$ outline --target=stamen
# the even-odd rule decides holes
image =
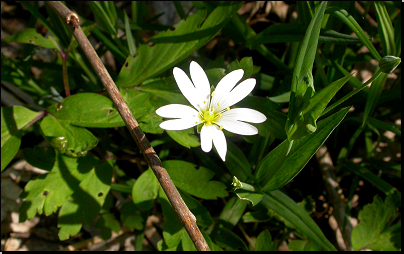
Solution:
[[[218,107],[220,107],[220,105],[221,104],[217,103]]]
[[[215,96],[214,95],[214,90],[211,94],[211,97]]]
[[[222,125],[219,127],[221,129],[219,130],[223,130],[223,125]]]
[[[217,116],[217,117],[221,117],[222,115],[220,112]]]
[[[204,101],[204,104],[206,104],[206,101]]]
[[[230,109],[230,107],[227,107],[226,110],[229,111]]]

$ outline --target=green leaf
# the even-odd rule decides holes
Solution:
[[[180,190],[181,197],[182,197],[187,206],[191,211],[196,218],[196,222],[198,226],[205,228],[210,227],[213,223],[213,221],[209,213],[208,209],[203,206],[199,201],[187,194]]]
[[[367,36],[367,35],[361,27],[351,15],[345,10],[340,7],[335,6],[331,6],[326,9],[326,14],[330,14],[338,18],[339,19],[349,27],[358,37],[362,42],[369,50],[373,57],[378,61],[382,58],[381,57],[377,50],[375,48],[372,43]]]
[[[272,238],[268,230],[265,230],[261,232],[257,237],[255,245],[255,251],[276,251],[276,243],[272,241]]]
[[[65,154],[71,157],[77,157],[86,155],[88,151],[95,147],[98,143],[98,139],[89,131],[87,129],[70,125],[65,122],[60,122],[52,116],[46,116],[42,121],[40,126],[43,134],[47,140],[51,143],[51,145],[57,149],[60,153]]]
[[[58,49],[57,45],[54,44],[56,43],[49,38],[45,39],[42,35],[36,32],[35,28],[27,28],[27,29],[20,31],[19,31],[14,34],[3,39],[3,41],[8,42],[23,43],[30,44],[42,47],[54,49]]]
[[[363,210],[359,212],[360,223],[353,229],[352,236],[352,243],[354,250],[360,250],[367,249],[383,251],[396,251],[401,250],[401,223],[398,223],[392,226],[392,222],[397,218],[397,209],[393,202],[394,195],[388,195],[384,202],[378,197],[374,195],[373,203],[364,206]]]
[[[261,200],[263,195],[260,189],[261,188],[258,188],[253,185],[246,183],[244,183],[239,180],[234,175],[232,184],[233,186],[233,192],[236,193],[237,197],[242,200],[247,200],[251,202],[253,206],[257,205]]]
[[[136,53],[136,46],[135,41],[133,37],[132,32],[130,28],[130,24],[128,16],[127,16],[126,12],[124,12],[125,22],[125,31],[127,39],[128,46],[130,53],[130,57],[134,57]]]
[[[178,245],[180,241],[190,237],[186,232],[177,215],[171,205],[164,191],[160,187],[159,192],[159,202],[161,203],[163,214],[165,221],[163,225],[163,234],[164,240],[168,248],[172,248]],[[199,226],[206,227],[210,226],[213,222],[211,218],[207,209],[196,200],[189,196],[184,192],[180,191],[181,196],[188,207],[197,219],[197,223]]]
[[[88,155],[84,157],[74,158],[57,154],[55,163],[50,173],[41,175],[28,182],[23,191],[20,197],[25,199],[20,209],[20,222],[31,219],[38,213],[39,215],[44,214],[48,216],[57,211],[74,191],[76,191],[80,183],[85,177],[88,172],[91,171],[98,160],[93,157]]]
[[[394,72],[394,71],[398,66],[401,62],[401,58],[389,55],[387,55],[380,60],[379,65],[380,69],[383,73],[390,74]]]
[[[271,209],[281,216],[293,225],[298,230],[310,239],[312,240],[324,250],[330,251],[336,248],[329,242],[320,229],[307,212],[297,205],[292,199],[282,192],[277,190],[278,191],[266,192],[260,204],[264,205],[267,209]]]
[[[240,7],[240,3],[232,3],[218,6],[205,20],[206,10],[201,10],[179,23],[174,31],[170,31],[162,32],[152,39],[157,45],[151,46],[144,44],[138,48],[138,56],[135,58],[128,58],[126,63],[122,69],[116,81],[116,86],[121,87],[136,86],[146,80],[162,73],[181,61],[211,40],[225,25]]]
[[[96,166],[83,176],[83,178],[80,183],[74,191],[74,192],[63,204],[59,212],[58,227],[60,228],[59,235],[60,240],[64,240],[79,233],[83,221],[87,226],[91,225],[93,221],[98,215],[110,189],[112,174],[113,169],[109,163],[110,162],[105,162],[100,165]]]
[[[261,44],[277,43],[286,42],[299,42],[303,40],[307,26],[303,25],[293,24],[276,24],[270,26],[252,38],[250,42],[250,47],[254,48]],[[343,44],[356,43],[361,42],[358,37],[343,34],[333,30],[327,30],[321,29],[320,32],[319,39],[318,37],[320,43],[326,43]]]
[[[380,176],[375,174],[368,169],[359,165],[356,164],[350,161],[344,161],[342,165],[347,169],[354,173],[355,174],[363,178],[369,182],[374,186],[387,195],[397,191],[397,189],[387,182],[381,178],[380,177]]]
[[[378,29],[381,40],[383,52],[385,56],[390,55],[392,55],[396,53],[396,48],[394,36],[394,29],[389,15],[385,6],[383,2],[379,1],[374,1],[373,4],[374,6],[377,19]]]
[[[290,150],[290,143],[287,139],[279,145],[273,150],[262,160],[257,169],[255,175],[259,182],[263,190],[275,190],[281,188],[297,175],[304,167],[315,153],[322,145],[331,133],[340,123],[348,112],[350,108],[346,108],[321,121],[319,121],[317,130],[312,134],[294,141]]]
[[[393,132],[394,133],[399,136],[401,136],[401,128],[400,126],[395,124],[382,121],[375,118],[369,117],[367,121],[368,123],[374,127],[384,130]],[[358,121],[360,120],[361,121],[363,120],[360,118],[353,118]]]
[[[260,136],[267,136],[268,132],[277,138],[282,140],[286,139],[285,126],[287,118],[285,114],[280,112],[274,109],[279,108],[279,105],[273,102],[268,98],[261,97],[255,96],[247,96],[247,97],[238,103],[237,102],[237,107],[244,107],[254,109],[264,114],[268,118],[265,122],[258,124],[252,124],[258,129]]]
[[[225,164],[227,168],[231,174],[232,175],[238,178],[239,180],[244,181],[250,180],[253,176],[251,171],[251,167],[246,157],[242,151],[235,145],[230,141],[227,141],[228,150],[227,152]]]
[[[1,110],[1,170],[3,171],[17,153],[21,143],[21,138],[23,134],[23,128],[27,126],[34,119],[42,113],[40,112],[35,112],[21,106],[15,106],[11,107],[2,107]]]
[[[166,168],[174,183],[177,187],[191,195],[201,198],[206,199],[216,199],[219,197],[226,197],[228,193],[224,184],[220,182],[211,180],[215,173],[207,168],[201,166],[197,170],[194,165],[188,162],[177,160],[170,160],[162,162],[165,168]],[[198,183],[197,185],[194,183]]]
[[[288,246],[290,251],[320,251],[323,249],[319,246],[314,242],[309,240],[297,240],[295,239],[290,241]]]
[[[254,68],[253,64],[253,60],[252,57],[245,57],[241,59],[240,62],[237,60],[234,61],[228,66],[229,72],[239,69],[243,69],[244,73],[243,78],[238,82],[242,82],[242,81],[251,77],[253,73],[253,68]]]
[[[263,198],[263,194],[259,191],[251,191],[240,189],[238,189],[234,191],[236,195],[237,195],[239,199],[244,200],[250,201],[253,206],[257,205],[262,199]]]
[[[384,88],[384,86],[387,80],[387,73],[383,73],[379,76],[373,81],[367,98],[363,117],[362,125],[363,127],[366,123],[367,119],[377,104],[379,98]]]
[[[295,140],[312,133],[316,131],[317,127],[316,122],[329,102],[339,90],[353,75],[348,75],[330,84],[312,97],[307,101],[305,101],[298,118],[289,134],[291,139]]]
[[[102,31],[98,26],[95,26],[92,32],[92,34],[96,36],[107,48],[109,50],[113,53],[114,56],[122,65],[126,60],[127,55],[121,50],[125,50],[124,49],[117,46],[115,42],[105,35]]]
[[[314,90],[312,72],[312,68],[317,49],[318,39],[325,9],[327,2],[322,2],[320,5],[318,10],[314,16],[308,27],[300,47],[299,53],[295,63],[292,79],[291,87],[290,104],[288,115],[288,119],[285,128],[289,141],[294,140],[292,136],[297,128],[295,125],[299,118],[303,106],[306,101],[312,97]]]
[[[23,150],[23,156],[26,161],[31,165],[35,167],[49,171],[53,168],[55,162],[55,158],[56,154],[55,151],[56,150],[51,147],[40,147],[36,146],[33,148],[27,148]]]
[[[160,186],[158,181],[151,168],[142,173],[135,183],[132,190],[132,197],[133,201],[140,210],[146,211],[152,208],[154,200],[157,198],[159,186]]]
[[[221,212],[216,226],[214,227],[222,227],[218,224],[224,225],[223,226],[230,230],[237,224],[247,208],[248,202],[241,200],[234,196],[230,198]]]
[[[39,21],[40,21],[43,26],[56,38],[60,39],[63,43],[63,39],[58,37],[58,31],[52,26],[50,22],[47,21],[43,15],[39,12],[38,7],[34,7],[34,5],[27,1],[22,1],[21,3],[26,9],[30,11],[33,16]],[[63,45],[66,46],[67,48],[67,45]]]
[[[88,1],[88,3],[98,23],[103,30],[107,32],[112,36],[116,36],[117,32],[116,26],[117,22],[117,17],[114,2],[112,1],[101,2],[95,1]]]
[[[80,93],[71,96],[64,99],[61,104],[54,104],[47,109],[50,114],[60,121],[65,121],[73,125],[84,127],[96,127],[100,128],[117,127],[125,126],[125,125],[119,113],[109,98],[95,93]],[[132,97],[131,95],[123,96],[136,119],[143,115],[145,110],[142,106],[149,96],[147,93],[140,93]]]
[[[118,234],[121,229],[121,227],[120,222],[116,219],[114,214],[110,212],[108,212],[101,214],[101,215],[95,226],[96,228],[100,228],[101,230],[101,237],[105,240],[106,240],[110,239],[112,235],[112,231],[113,231]]]
[[[200,146],[200,144],[199,140],[194,134],[194,128],[191,128],[189,129],[177,131],[166,131],[171,138],[181,145],[187,148]]]
[[[248,202],[241,200],[234,196],[226,203],[210,235],[213,240],[217,245],[226,249],[227,250],[233,250],[240,249],[247,250],[245,243],[235,234],[231,230],[239,221],[244,212],[247,207]]]
[[[120,210],[120,217],[123,224],[130,229],[132,229],[143,230],[145,222],[142,216],[136,213],[138,211],[138,207],[133,203],[132,202],[128,202],[123,204]]]

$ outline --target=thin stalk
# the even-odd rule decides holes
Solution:
[[[63,81],[65,92],[66,97],[68,97],[72,94],[70,94],[70,90],[68,80],[67,65],[68,49],[66,52],[60,51],[60,52],[62,59],[62,69]]]

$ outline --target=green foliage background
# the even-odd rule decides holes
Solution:
[[[377,153],[386,132],[395,134],[390,143],[401,140],[401,124],[394,123],[401,117],[401,47],[401,4],[394,2],[357,2],[366,9],[366,15],[360,16],[354,2],[296,2],[297,18],[267,23],[261,28],[251,25],[237,12],[248,3],[220,1],[193,1],[191,10],[186,13],[181,2],[173,2],[181,21],[171,26],[156,24],[155,20],[163,13],[153,17],[146,16],[146,2],[130,2],[124,10],[112,2],[90,2],[66,5],[79,15],[83,31],[96,42],[98,56],[112,55],[115,64],[106,66],[133,114],[155,149],[187,205],[196,217],[198,225],[212,250],[276,250],[285,240],[290,250],[335,250],[340,248],[322,221],[320,197],[328,194],[314,156],[320,147],[327,146],[334,163],[333,171],[343,188],[346,199],[345,223],[351,216],[360,220],[346,241],[347,250],[401,250],[401,193],[397,188],[401,182],[401,159],[386,161]],[[137,236],[135,247],[140,250],[147,218],[158,209],[164,217],[160,250],[195,250],[193,244],[173,210],[152,171],[142,164],[144,158],[127,131],[119,114],[74,38],[57,15],[46,5],[23,1],[19,3],[30,13],[28,27],[3,39],[1,43],[19,43],[25,46],[20,57],[1,56],[1,81],[10,83],[33,98],[38,107],[16,106],[1,107],[1,170],[6,169],[23,145],[23,158],[30,164],[49,172],[29,180],[20,196],[24,200],[20,209],[20,222],[28,220],[39,214],[50,215],[58,212],[59,239],[65,240],[78,234],[84,224],[102,229],[101,236],[106,239],[124,227],[134,231]],[[176,65],[188,73],[190,60],[197,61],[205,70],[212,87],[229,72],[240,68],[244,70],[244,78],[257,78],[257,85],[252,94],[235,106],[252,108],[266,114],[267,122],[255,125],[259,130],[259,135],[243,137],[226,132],[228,147],[226,162],[222,162],[214,151],[206,154],[200,150],[199,135],[192,129],[181,131],[163,131],[158,125],[164,120],[155,113],[156,108],[172,103],[189,105],[172,78],[172,70]],[[361,81],[350,73],[373,60],[379,63],[369,80]],[[56,61],[49,65],[33,57],[41,47],[58,52]],[[62,63],[66,61],[71,96],[65,96],[62,78]],[[368,191],[359,193],[360,198],[369,201],[353,207],[358,184],[364,182]],[[229,49],[208,52],[207,43],[225,41]],[[114,204],[113,192],[119,192],[127,201],[118,209]],[[23,137],[33,135],[47,141],[45,148]],[[368,14],[376,19],[377,27],[362,18]],[[42,70],[39,78],[32,75],[32,66]],[[46,35],[39,33],[39,26],[49,31]],[[344,235],[349,227],[340,225]],[[146,41],[145,32],[153,35]]]

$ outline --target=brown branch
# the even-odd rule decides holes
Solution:
[[[199,229],[196,224],[196,219],[190,211],[183,200],[157,155],[139,126],[137,122],[112,79],[92,46],[83,32],[79,24],[78,16],[61,3],[56,1],[48,1],[47,4],[63,19],[81,47],[97,74],[119,112],[128,129],[144,156],[149,166],[150,166],[167,196],[171,204],[189,235],[193,242],[197,250],[210,250]]]
[[[345,246],[340,246],[341,249],[352,251],[353,249],[351,241],[352,229],[353,229],[352,225],[346,215],[346,205],[344,201],[345,198],[335,176],[334,172],[335,168],[332,161],[331,157],[325,145],[323,145],[316,153],[315,155],[319,165],[323,180],[325,184],[326,189],[328,198],[331,205],[334,209],[333,214],[340,230],[342,234],[342,236]]]

